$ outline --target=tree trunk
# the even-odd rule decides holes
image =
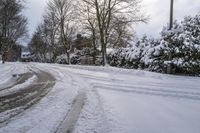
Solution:
[[[104,32],[103,27],[104,25],[100,22],[102,22],[101,19],[101,17],[99,9],[99,5],[97,0],[95,0],[95,3],[96,13],[97,11],[96,15],[98,23],[99,30],[100,34],[100,40],[102,48],[101,53],[102,51],[102,54],[103,64],[101,65],[105,66],[106,62],[106,56],[105,58],[106,54],[105,51],[105,47]]]
[[[68,52],[67,51],[67,56],[68,64],[71,65],[70,57],[70,53]]]
[[[3,58],[2,60],[2,64],[5,64],[5,60]]]
[[[96,56],[97,52],[96,47],[96,41],[95,32],[93,30],[93,47],[94,51],[93,56],[93,64],[96,65]]]
[[[107,56],[106,52],[107,54],[106,49],[106,44],[104,42],[103,52],[103,56],[104,60],[103,58],[104,62],[103,65],[106,66],[107,64]]]
[[[53,63],[57,62],[56,61],[57,54],[53,53],[52,62]]]
[[[106,64],[106,60],[105,56],[106,56],[105,52],[105,48],[104,39],[103,35],[100,35],[101,41],[102,51],[101,49],[102,54],[103,64],[101,65],[105,66]]]
[[[5,52],[3,52],[2,57],[2,64],[5,64],[6,57]]]

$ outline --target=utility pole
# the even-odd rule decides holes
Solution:
[[[169,30],[172,30],[173,26],[173,10],[174,6],[173,8],[174,4],[174,0],[170,0],[170,19],[169,26]],[[173,63],[169,62],[167,68],[167,73],[170,74],[172,73],[172,64]],[[168,57],[169,61],[173,60],[172,59],[172,54],[170,50]],[[172,45],[172,41],[170,37],[169,40],[168,39],[170,45]]]
[[[170,5],[170,21],[169,30],[171,30],[173,26],[173,12],[174,0],[171,0]]]

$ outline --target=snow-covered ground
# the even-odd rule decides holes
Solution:
[[[27,71],[28,73],[28,68],[26,64],[18,63],[14,63],[16,64],[11,63],[1,64],[0,62],[0,91],[1,89],[1,88],[14,85],[15,81],[16,83],[17,77],[13,77],[13,75],[22,74],[26,73]]]
[[[18,74],[22,74],[27,72],[28,70],[28,66],[29,65],[20,63],[15,63],[14,64],[12,63],[1,64],[0,62],[0,84],[2,84],[6,82],[12,78],[12,75]]]
[[[26,132],[31,133],[55,133],[64,120],[71,113],[69,113],[73,106],[74,99],[81,93],[85,94],[86,96],[85,102],[77,122],[75,125],[74,133],[200,133],[200,77],[189,77],[166,75],[137,70],[129,70],[107,67],[70,66],[54,64],[39,64],[35,63],[23,64],[18,63],[18,65],[10,63],[10,64],[0,66],[0,83],[5,82],[3,76],[8,75],[12,70],[23,69],[23,71],[27,70],[30,68],[34,70],[39,69],[51,73],[56,79],[56,84],[50,92],[36,104],[19,115],[11,119],[7,125],[0,126],[0,133],[22,133]]]

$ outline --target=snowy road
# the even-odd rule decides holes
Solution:
[[[55,84],[54,79],[51,75],[43,71],[36,71],[32,70],[29,68],[26,69],[28,70],[22,73],[13,73],[11,79],[12,80],[7,81],[7,84],[3,83],[1,86],[0,91],[0,118],[0,126],[2,126],[8,123],[11,118],[19,114],[33,105],[43,97],[47,94],[54,85]],[[5,85],[5,86],[2,85],[6,84]]]
[[[51,89],[52,90],[36,104],[18,115],[12,118],[7,125],[0,127],[0,133],[48,133],[72,131],[75,133],[200,133],[200,78],[196,77],[192,77],[174,76],[134,70],[129,70],[107,67],[89,67],[41,64],[32,63],[28,64],[19,64],[17,65],[9,64],[6,66],[0,66],[0,86],[10,80],[9,71],[22,71],[20,68],[27,73],[27,68],[31,68],[34,72],[39,70],[53,75],[56,80],[55,86]],[[3,80],[2,75],[7,75],[7,81]],[[4,112],[0,114],[2,116]]]

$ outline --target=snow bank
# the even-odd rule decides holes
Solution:
[[[3,84],[7,83],[5,84],[7,84],[13,80],[11,80],[13,77],[13,75],[23,74],[29,72],[29,67],[28,69],[27,65],[19,63],[7,63],[7,62],[4,64],[0,64],[0,85]]]
[[[35,82],[36,82],[38,78],[36,77],[38,76],[34,75],[30,78],[28,79],[24,82],[25,83],[19,84],[11,88],[0,91],[0,97],[1,97],[15,93],[29,86]]]

